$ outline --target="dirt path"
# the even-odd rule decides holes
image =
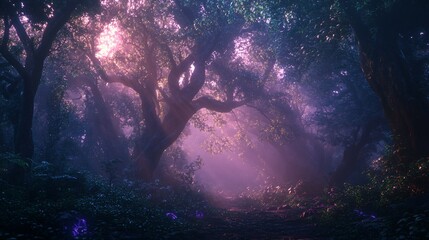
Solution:
[[[315,227],[298,219],[293,216],[288,216],[287,212],[282,213],[268,212],[228,212],[224,219],[209,219],[203,232],[206,237],[211,237],[214,239],[317,239],[317,232]]]
[[[288,209],[268,211],[254,210],[245,209],[234,206],[232,202],[223,206],[225,211],[217,216],[207,216],[201,220],[201,229],[186,232],[176,233],[166,237],[166,239],[288,239],[286,240],[309,239],[324,240],[329,238],[320,236],[320,228],[312,224],[301,219],[299,216],[301,212],[300,210]]]

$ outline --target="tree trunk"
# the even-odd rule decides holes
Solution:
[[[330,186],[342,186],[347,180],[352,173],[355,172],[359,162],[361,158],[360,155],[363,146],[361,147],[354,145],[349,145],[351,146],[347,146],[344,150],[342,159],[340,164],[334,172],[333,172],[329,181]]]
[[[134,149],[134,156],[136,163],[136,177],[148,181],[153,180],[154,173],[161,159],[163,152],[177,140],[188,122],[197,111],[198,109],[193,106],[189,101],[177,98],[175,102],[169,102],[169,109],[162,123],[158,125],[151,124],[151,128],[146,127],[143,134],[138,141]],[[156,121],[150,121],[153,123]]]
[[[135,164],[136,166],[135,171],[135,178],[143,180],[147,182],[153,180],[154,173],[161,159],[162,155],[166,148],[161,146],[159,140],[147,140],[149,141],[144,141],[139,144],[137,144],[135,149],[134,156],[136,161]]]
[[[411,66],[405,57],[399,40],[407,41],[408,35],[402,36],[399,31],[418,31],[419,27],[427,26],[428,15],[426,10],[428,6],[426,1],[397,1],[383,16],[379,16],[373,26],[365,23],[353,4],[346,0],[338,1],[345,11],[356,36],[359,47],[362,69],[368,82],[380,99],[383,107],[384,113],[392,130],[394,139],[395,155],[405,162],[410,162],[429,155],[429,109],[429,104],[418,77],[412,74]]]
[[[32,124],[34,108],[34,95],[32,90],[28,86],[24,86],[24,89],[22,99],[21,107],[19,117],[17,132],[15,134],[15,152],[19,155],[24,158],[32,158],[34,151],[34,145],[32,137]]]
[[[53,43],[59,31],[66,23],[70,18],[72,13],[80,1],[79,0],[68,1],[63,5],[61,9],[55,9],[54,15],[49,18],[43,31],[31,30],[35,34],[29,35],[27,29],[21,21],[19,14],[11,2],[2,4],[2,12],[4,23],[2,42],[0,46],[0,53],[15,69],[22,79],[24,84],[20,113],[14,139],[15,152],[25,159],[29,166],[25,169],[21,169],[17,168],[17,174],[12,177],[16,178],[20,178],[24,179],[26,172],[30,172],[31,166],[31,161],[34,151],[34,145],[32,135],[32,125],[34,109],[34,100],[42,75],[44,63],[50,52]],[[20,62],[15,55],[10,52],[8,46],[11,25],[13,26],[19,39],[23,46],[25,51],[25,63]],[[38,44],[36,48],[36,41]]]
[[[347,180],[351,175],[359,169],[359,164],[364,160],[363,151],[365,148],[367,146],[373,141],[372,134],[375,129],[381,126],[382,120],[376,117],[367,122],[364,126],[357,130],[356,134],[355,134],[353,143],[345,147],[342,159],[337,169],[333,172],[329,181],[329,184],[333,186],[342,186]]]
[[[376,37],[375,47],[370,53],[361,48],[361,55],[362,67],[367,80],[380,99],[386,116],[393,133],[396,153],[403,161],[412,161],[429,155],[429,105],[428,100],[422,90],[421,84],[416,76],[412,75],[410,68],[404,56],[398,43],[398,34],[386,26],[383,31],[379,32]]]
[[[33,81],[33,79],[24,79],[24,85],[20,109],[18,119],[17,125],[15,129],[14,138],[14,150],[16,154],[23,158],[24,162],[28,165],[26,167],[15,165],[10,171],[10,181],[19,184],[21,184],[25,182],[31,170],[32,161],[31,159],[33,155],[34,151],[34,144],[32,134],[33,120],[34,106],[35,94],[38,84],[33,85],[33,83],[37,83],[39,81]]]

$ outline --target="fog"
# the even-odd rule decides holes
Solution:
[[[379,0],[336,1],[166,0],[0,0],[0,239],[332,239],[329,234],[339,229],[339,239],[428,239],[427,227],[429,194],[429,1]],[[325,228],[325,234],[316,234],[321,228]],[[351,224],[344,228],[343,219]],[[416,208],[416,202],[427,203]]]
[[[227,196],[234,196],[243,192],[248,188],[253,188],[262,185],[266,177],[266,170],[260,162],[261,156],[255,148],[246,150],[247,154],[240,154],[242,150],[235,149],[225,150],[220,153],[209,153],[204,147],[204,142],[208,140],[209,136],[209,133],[199,131],[199,129],[192,129],[190,134],[184,141],[183,147],[190,159],[196,159],[199,155],[203,160],[202,168],[196,174],[197,181],[204,186],[204,188],[213,193],[218,193]],[[254,152],[252,159],[249,159],[248,155],[250,152]],[[219,134],[220,130],[216,133]]]
[[[308,146],[297,146],[293,141],[285,142],[276,146],[256,134],[251,127],[249,129],[243,128],[243,122],[241,125],[232,120],[240,113],[242,118],[247,114],[253,114],[256,119],[261,116],[250,108],[240,108],[233,114],[226,114],[221,117],[228,120],[226,124],[216,127],[211,131],[203,131],[190,125],[183,140],[182,147],[187,156],[189,163],[200,157],[202,158],[202,166],[196,173],[197,184],[201,185],[209,193],[226,197],[236,197],[246,192],[259,191],[268,186],[292,186],[300,180],[313,181],[327,181],[328,172],[333,171],[337,164],[318,162],[320,158],[309,151]],[[219,151],[212,151],[220,141],[228,142],[222,147],[218,147]],[[238,132],[244,135],[239,141],[236,137]],[[208,121],[207,125],[214,124],[213,122]]]

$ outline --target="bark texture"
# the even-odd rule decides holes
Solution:
[[[382,12],[370,25],[362,19],[362,17],[353,5],[342,0],[341,3],[347,14],[359,45],[361,64],[366,79],[381,101],[385,115],[394,135],[395,154],[406,162],[429,156],[429,104],[428,99],[422,88],[421,76],[416,76],[412,71],[412,66],[404,54],[401,39],[403,35],[421,28],[427,29],[429,21],[428,15],[424,12],[429,9],[429,4],[424,1],[397,1],[389,8]]]

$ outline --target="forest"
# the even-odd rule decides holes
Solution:
[[[429,239],[429,13],[429,1],[425,0],[228,0],[0,0],[0,239],[375,239]]]

